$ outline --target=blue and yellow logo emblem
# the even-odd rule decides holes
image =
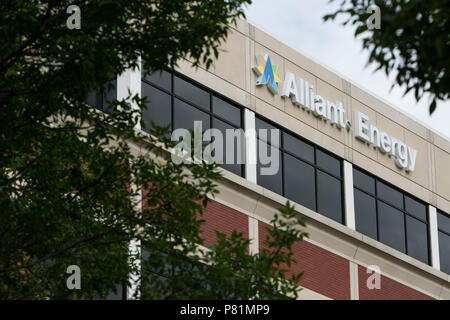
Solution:
[[[282,80],[276,74],[278,66],[272,64],[269,53],[264,56],[264,57],[260,55],[256,57],[257,63],[258,66],[254,67],[253,70],[259,77],[256,84],[258,86],[266,84],[271,92],[274,94],[278,94],[278,88],[277,84]]]

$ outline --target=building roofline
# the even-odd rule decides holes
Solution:
[[[364,86],[357,84],[351,79],[328,65],[327,64],[317,60],[306,53],[302,50],[298,48],[292,46],[283,41],[278,39],[278,37],[257,23],[251,20],[246,18],[246,20],[241,20],[246,23],[255,27],[261,30],[273,38],[282,43],[286,46],[304,56],[310,60],[314,63],[324,68],[333,73],[344,80],[348,82],[353,86],[362,90],[383,103],[388,106],[397,111],[421,125],[425,128],[440,136],[450,142],[450,137],[443,133],[436,130],[426,123],[419,119],[415,116],[406,112],[405,110],[398,107],[393,104]]]

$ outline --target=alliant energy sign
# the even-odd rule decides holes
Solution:
[[[281,97],[286,98],[290,98],[293,104],[297,106],[305,109],[317,117],[326,120],[340,129],[346,128],[350,130],[351,122],[346,117],[343,103],[339,101],[331,101],[321,96],[314,93],[314,85],[299,77],[290,72],[286,72],[281,92]],[[409,172],[414,170],[417,155],[417,151],[398,139],[389,135],[388,133],[380,131],[378,128],[370,124],[368,116],[359,111],[354,111],[354,118],[355,124],[354,132],[356,138],[369,144],[378,149],[383,153],[393,156],[398,167]],[[271,57],[267,54],[264,56],[256,56],[257,66],[253,68],[254,72],[258,75],[257,86],[266,85],[272,94],[279,94],[278,83],[282,82],[277,73],[277,65],[272,64]]]

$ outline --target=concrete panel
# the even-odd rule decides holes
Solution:
[[[289,60],[293,63],[307,71],[311,73],[315,72],[317,65],[318,64],[296,50],[281,42],[275,39],[275,38],[264,31],[257,28],[255,28],[255,41],[264,46],[273,50],[273,51]]]
[[[441,210],[447,213],[450,213],[450,201],[447,200],[439,196],[436,196],[437,199],[436,203],[436,207]]]
[[[233,29],[239,32],[248,37],[249,37],[250,33],[250,24],[245,20],[241,19],[237,19],[236,24],[234,24],[230,25],[232,29]]]
[[[257,28],[255,28],[255,41],[273,50],[293,63],[311,73],[338,89],[344,91],[345,84],[345,80],[334,72],[328,69],[299,52],[293,48],[283,43],[268,33]]]
[[[450,300],[450,284],[448,284],[444,287],[443,287],[440,297],[441,299],[446,300]]]
[[[238,87],[227,81],[202,68],[195,69],[189,61],[185,60],[178,61],[178,66],[176,70],[188,77],[225,96],[239,104],[244,106],[246,105],[247,97],[246,99],[247,93],[243,89]]]
[[[441,149],[445,151],[450,154],[450,140],[438,134],[432,132],[434,144]]]
[[[247,38],[245,36],[238,32],[230,30],[226,41],[219,49],[219,57],[214,63],[211,71],[216,75],[244,90],[245,88],[246,73],[251,71],[246,69],[246,42]]]
[[[218,189],[220,193],[216,195],[214,199],[219,201],[228,203],[232,204],[234,208],[240,208],[240,209],[250,213],[253,213],[256,207],[258,200],[258,195],[252,191],[245,188],[241,188],[237,189],[234,183],[224,180],[223,183],[220,183]]]
[[[306,288],[301,288],[301,289],[298,295],[298,300],[332,300],[332,299],[323,295]]]
[[[436,179],[436,193],[440,196],[450,201],[450,154],[446,152],[439,148],[434,147],[434,151],[435,157]]]
[[[405,130],[405,143],[416,150],[417,152],[415,167],[414,171],[406,173],[406,177],[423,186],[431,190],[430,171],[431,164],[429,154],[429,143],[424,139],[415,134],[408,130]]]
[[[427,139],[428,135],[428,129],[419,123],[409,117],[401,112],[399,112],[398,119],[398,123],[402,126],[408,129],[419,136],[424,139]]]

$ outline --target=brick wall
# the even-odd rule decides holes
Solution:
[[[374,289],[370,290],[367,286],[367,279],[374,273],[367,273],[367,268],[358,265],[359,291],[359,296],[360,300],[431,300],[432,298],[420,292],[402,284],[382,275],[381,276],[380,285],[380,289]]]
[[[292,273],[304,272],[299,284],[304,287],[330,298],[340,300],[350,299],[350,278],[349,261],[339,256],[306,241],[303,241],[293,246],[294,258],[298,262],[290,267]],[[249,238],[249,219],[247,215],[212,200],[203,213],[202,219],[206,221],[201,228],[202,236],[205,240],[204,245],[208,247],[216,242],[216,230],[223,232],[229,237],[234,229],[243,233],[245,238]],[[366,274],[366,267],[358,266],[358,276],[359,296],[360,300],[391,300],[395,299],[408,300],[428,299],[432,298],[385,276],[381,275],[381,289],[368,290],[366,283],[367,279],[371,274]],[[268,233],[266,229],[269,225],[258,221],[259,241],[260,251],[265,249],[264,241]]]
[[[216,242],[216,235],[215,230],[221,231],[229,237],[234,229],[239,232],[243,233],[244,237],[248,239],[249,235],[248,228],[249,221],[248,216],[238,211],[221,204],[215,201],[211,201],[203,211],[203,215],[199,218],[206,221],[201,228],[202,237],[205,239],[204,245],[208,247]],[[143,208],[150,209],[144,200],[149,191],[147,190],[142,190],[143,204]]]
[[[291,266],[291,271],[294,273],[304,272],[299,284],[304,287],[331,298],[341,300],[350,299],[350,285],[349,262],[345,259],[305,241],[303,241],[293,246],[293,257],[298,263]],[[266,229],[267,224],[259,222],[259,242],[260,250],[266,248],[263,243],[268,233]]]
[[[201,229],[205,241],[204,245],[208,247],[216,242],[216,235],[215,230],[221,231],[229,237],[234,229],[238,232],[242,232],[244,236],[248,239],[249,235],[248,229],[249,221],[248,216],[233,209],[214,201],[211,201],[203,212],[203,216],[201,217],[205,222]]]

